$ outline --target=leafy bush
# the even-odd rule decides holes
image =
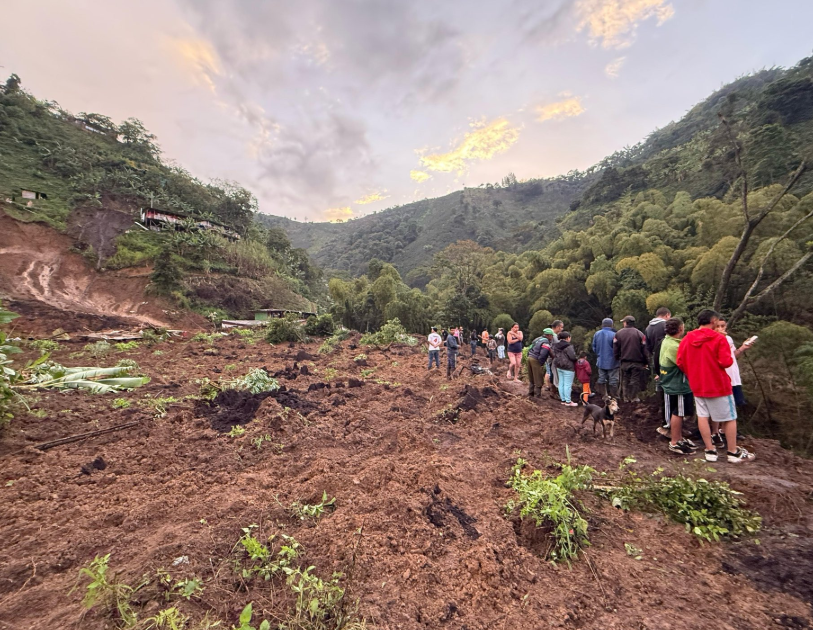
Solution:
[[[577,556],[579,549],[590,544],[587,534],[588,522],[582,517],[577,500],[573,496],[573,491],[590,489],[594,470],[587,466],[571,466],[570,463],[561,465],[562,473],[555,478],[545,477],[540,470],[535,470],[527,477],[520,472],[526,463],[523,459],[518,459],[512,470],[508,485],[517,492],[519,498],[510,500],[505,507],[508,514],[519,508],[520,518],[532,518],[537,527],[543,526],[551,528],[554,541],[547,557],[556,562],[569,561]]]
[[[108,354],[112,351],[112,346],[106,341],[100,340],[93,343],[87,344],[83,347],[83,351],[90,354],[97,359]]]
[[[515,321],[512,316],[506,313],[502,313],[493,318],[491,324],[491,328],[495,334],[499,328],[503,328],[506,333],[509,330]]]
[[[282,318],[276,318],[269,321],[265,337],[268,342],[272,344],[277,344],[287,342],[300,342],[304,340],[306,335],[303,327],[299,322],[295,314],[288,314]]]
[[[719,541],[721,537],[736,536],[755,533],[761,527],[761,517],[755,512],[744,508],[737,492],[733,491],[726,482],[697,480],[681,475],[673,477],[662,476],[659,468],[651,475],[643,477],[629,470],[624,485],[610,492],[613,505],[622,509],[637,509],[649,512],[660,512],[677,522],[685,525],[686,531],[708,541]]]
[[[139,345],[138,341],[132,340],[127,342],[117,343],[113,346],[117,352],[122,352],[137,349]]]
[[[324,314],[319,316],[311,316],[306,320],[305,327],[305,333],[309,336],[318,336],[323,337],[332,335],[335,329],[335,323],[332,316],[329,314]]]
[[[318,354],[330,354],[338,348],[340,343],[340,339],[336,336],[331,336],[326,339],[320,346],[318,350]]]
[[[59,344],[57,341],[46,339],[36,340],[30,341],[28,345],[33,348],[39,350],[43,354],[50,353],[54,351],[59,349]]]
[[[361,337],[360,344],[370,346],[384,346],[396,343],[400,343],[412,346],[417,345],[417,339],[409,335],[397,317],[388,321],[375,333],[366,333]]]
[[[264,392],[270,392],[279,389],[279,385],[278,381],[269,375],[267,371],[261,368],[255,368],[244,376],[233,380],[228,384],[231,389],[246,390],[253,394],[258,394]]]

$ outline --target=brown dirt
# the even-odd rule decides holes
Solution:
[[[197,329],[207,325],[203,318],[174,310],[160,299],[145,296],[150,270],[142,269],[139,276],[131,270],[120,272],[98,272],[79,254],[71,251],[75,241],[45,225],[19,222],[0,212],[0,299],[14,300],[17,308],[30,313],[15,324],[15,331],[30,334],[46,334],[59,326],[69,332],[85,329],[100,330],[112,322],[118,327],[130,328],[145,324],[175,328]],[[52,319],[62,319],[58,326],[51,326]],[[40,311],[48,323],[38,321]]]
[[[425,369],[425,356],[409,348],[365,349],[373,375],[363,380],[348,341],[334,355],[317,355],[317,344],[277,348],[232,337],[215,342],[220,355],[204,355],[205,343],[175,340],[108,358],[106,364],[132,357],[153,380],[148,386],[123,395],[133,406],[113,411],[110,396],[41,394],[0,439],[3,511],[0,532],[0,628],[107,628],[110,622],[96,609],[82,617],[81,592],[69,593],[80,568],[97,555],[112,553],[111,566],[130,585],[164,567],[177,579],[197,575],[206,581],[202,598],[177,604],[198,620],[208,609],[231,625],[246,602],[254,601],[255,616],[277,621],[290,603],[279,583],[243,582],[233,571],[234,548],[243,527],[257,523],[260,537],[282,532],[295,536],[306,550],[303,561],[324,577],[337,570],[350,574],[343,580],[362,615],[381,629],[585,628],[614,629],[810,627],[813,565],[813,466],[769,441],[751,441],[759,460],[739,467],[684,461],[665,452],[664,443],[636,439],[645,418],[618,416],[615,441],[597,439],[579,424],[581,413],[548,400],[536,404],[522,397],[524,386],[494,377],[464,374],[454,382]],[[570,567],[551,565],[542,558],[549,542],[544,531],[505,517],[502,508],[513,493],[503,485],[518,452],[537,468],[565,459],[568,445],[573,460],[612,473],[625,456],[633,454],[642,473],[660,466],[730,482],[765,519],[760,539],[703,546],[679,526],[651,516],[617,511],[592,493],[582,497],[589,512],[591,548]],[[263,365],[271,373],[291,368],[302,350],[311,354],[312,362],[300,358],[296,378],[280,381],[288,390],[259,400],[252,396],[243,437],[231,438],[212,428],[213,415],[239,404],[237,399],[207,406],[186,397],[199,394],[195,379],[231,377]],[[38,442],[139,419],[138,427],[41,452],[31,447]],[[336,498],[336,509],[315,523],[292,518],[285,506],[296,500],[313,502],[325,491]],[[151,585],[135,597],[142,619],[167,604]],[[162,418],[143,402],[148,396],[176,398]],[[70,365],[83,360],[67,358],[75,346],[55,352],[56,359]],[[328,366],[338,371],[327,387],[318,387]],[[626,554],[625,542],[644,550],[640,561]],[[258,449],[250,440],[267,435],[272,439]],[[173,569],[174,559],[187,555],[189,563]],[[294,410],[293,394],[310,412]]]

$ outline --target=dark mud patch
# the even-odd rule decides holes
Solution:
[[[286,366],[282,369],[275,372],[272,376],[277,379],[282,378],[289,380],[295,380],[302,373],[297,363],[295,363],[291,366]]]
[[[479,388],[475,386],[466,385],[462,393],[462,399],[457,408],[463,411],[470,411],[476,409],[480,406],[487,403],[487,399],[497,400],[501,397],[498,391],[489,386]]]
[[[764,541],[758,550],[739,551],[730,555],[721,563],[725,572],[747,576],[761,591],[778,591],[795,595],[813,606],[813,539],[787,540],[774,540]]]
[[[476,518],[466,513],[463,509],[456,505],[447,497],[443,499],[433,498],[432,502],[425,508],[425,514],[430,523],[436,527],[447,530],[447,535],[453,537],[455,535],[453,531],[449,526],[453,523],[452,519],[456,520],[466,536],[472,540],[477,540],[481,534],[473,525],[477,522]]]
[[[299,362],[306,361],[313,361],[317,358],[315,356],[304,350],[300,350],[294,357],[295,361]]]
[[[253,394],[247,391],[241,391],[233,389],[227,389],[219,392],[215,398],[208,404],[201,404],[198,410],[201,414],[209,417],[211,428],[221,433],[229,432],[233,426],[244,426],[253,420],[263,400],[274,394],[278,394],[283,391]]]

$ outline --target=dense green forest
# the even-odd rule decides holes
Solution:
[[[558,178],[518,182],[511,175],[498,182],[379,212],[344,224],[300,223],[277,217],[262,217],[265,223],[283,227],[297,247],[306,248],[321,266],[361,274],[368,260],[374,257],[394,265],[411,286],[424,286],[433,257],[447,245],[458,240],[471,240],[485,247],[514,252],[538,249],[570,229],[587,228],[595,215],[611,211],[618,200],[655,188],[671,199],[678,192],[686,192],[692,200],[707,197],[724,199],[737,178],[728,134],[720,124],[719,115],[728,116],[746,153],[752,187],[763,187],[782,180],[799,161],[801,152],[813,142],[813,89],[811,60],[804,60],[793,69],[770,68],[735,80],[694,107],[681,119],[653,132],[643,141],[614,153],[584,172],[574,171]],[[813,190],[813,172],[806,172],[794,188],[798,195]]]
[[[6,213],[21,221],[41,221],[60,231],[78,232],[76,222],[84,220],[105,224],[104,236],[113,242],[81,242],[77,244],[98,268],[113,269],[154,264],[151,289],[203,313],[247,317],[254,308],[273,306],[284,308],[308,308],[327,297],[321,271],[311,263],[306,252],[293,247],[283,230],[263,227],[255,221],[257,205],[253,194],[232,182],[203,183],[179,167],[163,162],[155,139],[136,118],[117,124],[104,115],[92,113],[71,114],[52,101],[41,101],[23,90],[18,76],[12,75],[0,89],[0,203]],[[157,233],[138,229],[121,214],[136,218],[141,207],[152,207],[188,216],[184,229]],[[240,240],[229,240],[218,234],[197,229],[194,222],[201,219],[213,221],[240,235]],[[45,197],[23,204],[19,194],[24,189],[42,193]]]

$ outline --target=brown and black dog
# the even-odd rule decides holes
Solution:
[[[596,434],[596,428],[599,423],[602,427],[603,438],[607,438],[607,427],[609,424],[609,436],[612,440],[614,436],[615,415],[619,408],[616,399],[609,396],[604,397],[605,404],[603,407],[589,403],[584,404],[584,413],[582,425],[592,416],[593,422],[593,433]]]

